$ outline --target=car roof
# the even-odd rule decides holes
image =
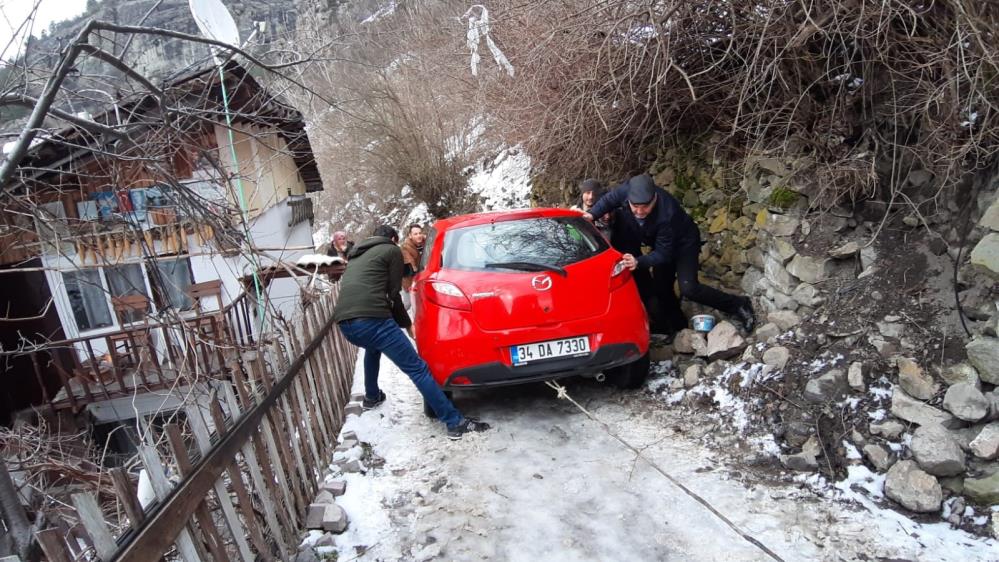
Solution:
[[[581,212],[569,209],[553,208],[530,208],[526,209],[485,212],[462,215],[439,220],[433,224],[438,233],[455,228],[515,220],[546,217],[576,217],[581,216]]]

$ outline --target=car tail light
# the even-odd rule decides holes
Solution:
[[[471,380],[465,376],[458,376],[451,379],[450,384],[453,385],[467,385],[471,384]]]
[[[449,282],[437,281],[427,283],[428,288],[427,297],[430,301],[442,307],[460,310],[471,310],[471,305],[469,300],[461,290],[455,285]]]
[[[619,260],[613,267],[611,273],[610,289],[613,290],[625,285],[628,280],[631,277],[630,272],[625,265],[623,260]]]

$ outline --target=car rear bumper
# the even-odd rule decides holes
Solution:
[[[597,372],[630,363],[640,358],[641,352],[638,346],[632,343],[617,343],[604,345],[585,356],[552,359],[515,367],[499,362],[494,362],[461,369],[454,372],[446,379],[444,389],[466,389],[509,385],[550,380],[570,376]],[[457,377],[463,377],[469,382],[465,384],[452,384]]]

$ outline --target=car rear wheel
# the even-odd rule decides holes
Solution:
[[[437,419],[437,415],[425,398],[423,401],[423,411],[424,415],[428,417],[433,419]],[[453,393],[449,391],[444,391],[445,396],[449,399],[453,401]]]
[[[641,387],[644,383],[648,375],[650,366],[650,361],[649,354],[647,353],[640,358],[631,363],[605,371],[609,381],[621,389],[633,389]]]

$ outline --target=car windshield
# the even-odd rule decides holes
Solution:
[[[580,217],[559,217],[555,218],[534,218],[499,222],[456,229],[447,233],[443,250],[444,268],[499,271],[553,271],[564,274],[563,267],[596,255],[608,249],[607,242],[590,223]]]

